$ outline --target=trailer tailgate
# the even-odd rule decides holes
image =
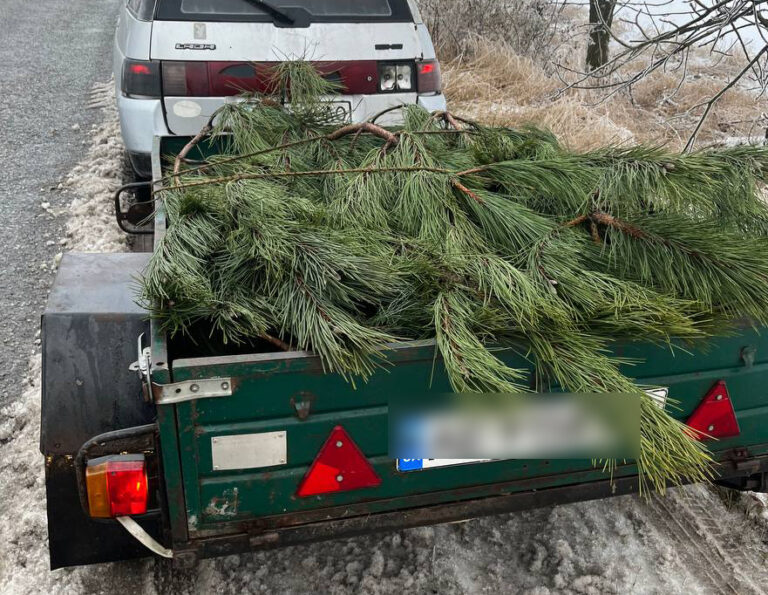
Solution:
[[[336,374],[324,374],[317,357],[304,352],[175,360],[172,370],[174,382],[218,378],[232,382],[232,396],[194,399],[175,405],[189,537],[253,528],[259,519],[285,516],[284,524],[298,524],[317,517],[321,510],[342,507],[345,515],[367,514],[523,491],[603,480],[607,477],[588,460],[509,460],[433,468],[418,472],[400,472],[388,454],[387,421],[389,397],[413,386],[436,392],[449,392],[448,382],[430,341],[399,346],[389,357],[392,365],[356,388]],[[631,344],[623,346],[617,354],[639,361],[629,372],[644,384],[669,387],[671,400],[666,407],[675,416],[685,420],[717,380],[725,380],[736,408],[741,434],[737,437],[712,443],[712,448],[722,454],[735,447],[755,446],[754,454],[763,451],[757,446],[768,442],[768,338],[746,329],[741,335],[712,342],[707,350],[690,353],[676,351],[674,357],[667,348]],[[307,497],[297,496],[297,487],[336,426],[343,427],[374,468],[382,482],[378,486]],[[257,437],[244,445],[259,449],[275,434],[284,434],[284,455],[261,461],[265,466],[223,469],[213,461],[217,441],[234,436]],[[522,357],[509,351],[502,358],[516,367],[530,367]],[[620,466],[617,477],[636,475],[636,468],[630,464]],[[243,451],[242,461],[254,460]]]

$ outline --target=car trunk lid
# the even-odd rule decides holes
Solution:
[[[164,93],[163,99],[168,127],[173,134],[191,135],[200,130],[211,115],[223,102],[222,98],[235,96],[243,92],[263,92],[267,84],[269,65],[288,59],[308,59],[318,64],[320,70],[336,77],[347,89],[345,98],[353,111],[362,96],[376,93],[378,80],[377,64],[381,61],[394,62],[424,58],[420,36],[412,23],[320,23],[297,29],[278,27],[271,23],[235,22],[196,23],[180,21],[155,21],[152,32],[152,59],[163,62]],[[382,96],[375,107],[383,109],[393,103]],[[394,103],[404,103],[402,97]],[[408,101],[415,102],[415,95]]]

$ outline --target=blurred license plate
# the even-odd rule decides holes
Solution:
[[[425,469],[450,466],[477,463],[488,462],[494,459],[397,459],[397,470],[401,472],[421,471]]]
[[[330,101],[323,104],[323,108],[327,111],[329,119],[336,121],[350,122],[352,114],[352,106],[350,101]]]
[[[332,100],[322,102],[322,109],[326,112],[328,120],[332,120],[335,122],[351,122],[352,114],[352,105],[350,101],[337,101]],[[224,98],[226,103],[237,103],[243,101],[243,97]],[[284,106],[286,110],[290,111],[291,107],[290,103],[286,103]]]

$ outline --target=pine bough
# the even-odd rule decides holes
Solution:
[[[760,193],[767,174],[768,148],[738,147],[676,155],[656,146],[610,147],[587,153],[568,151],[547,131],[484,126],[413,106],[402,107],[403,126],[385,129],[374,122],[345,126],[334,120],[322,98],[335,90],[304,62],[287,62],[276,69],[273,92],[225,107],[194,142],[226,131],[226,151],[192,168],[181,157],[156,197],[163,202],[170,222],[143,280],[143,300],[154,318],[173,336],[201,325],[225,343],[265,339],[279,347],[314,350],[328,370],[353,380],[366,378],[386,362],[388,344],[432,337],[456,391],[521,392],[532,386],[526,370],[511,369],[499,359],[499,348],[517,349],[534,364],[536,387],[558,386],[572,392],[635,392],[642,401],[640,472],[645,485],[661,490],[667,483],[708,478],[710,454],[624,374],[608,349],[616,340],[679,344],[725,333],[737,318],[768,324],[768,211]]]

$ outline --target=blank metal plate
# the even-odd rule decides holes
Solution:
[[[221,436],[211,438],[211,445],[213,470],[229,470],[259,468],[287,464],[287,440],[285,431],[264,433]]]

